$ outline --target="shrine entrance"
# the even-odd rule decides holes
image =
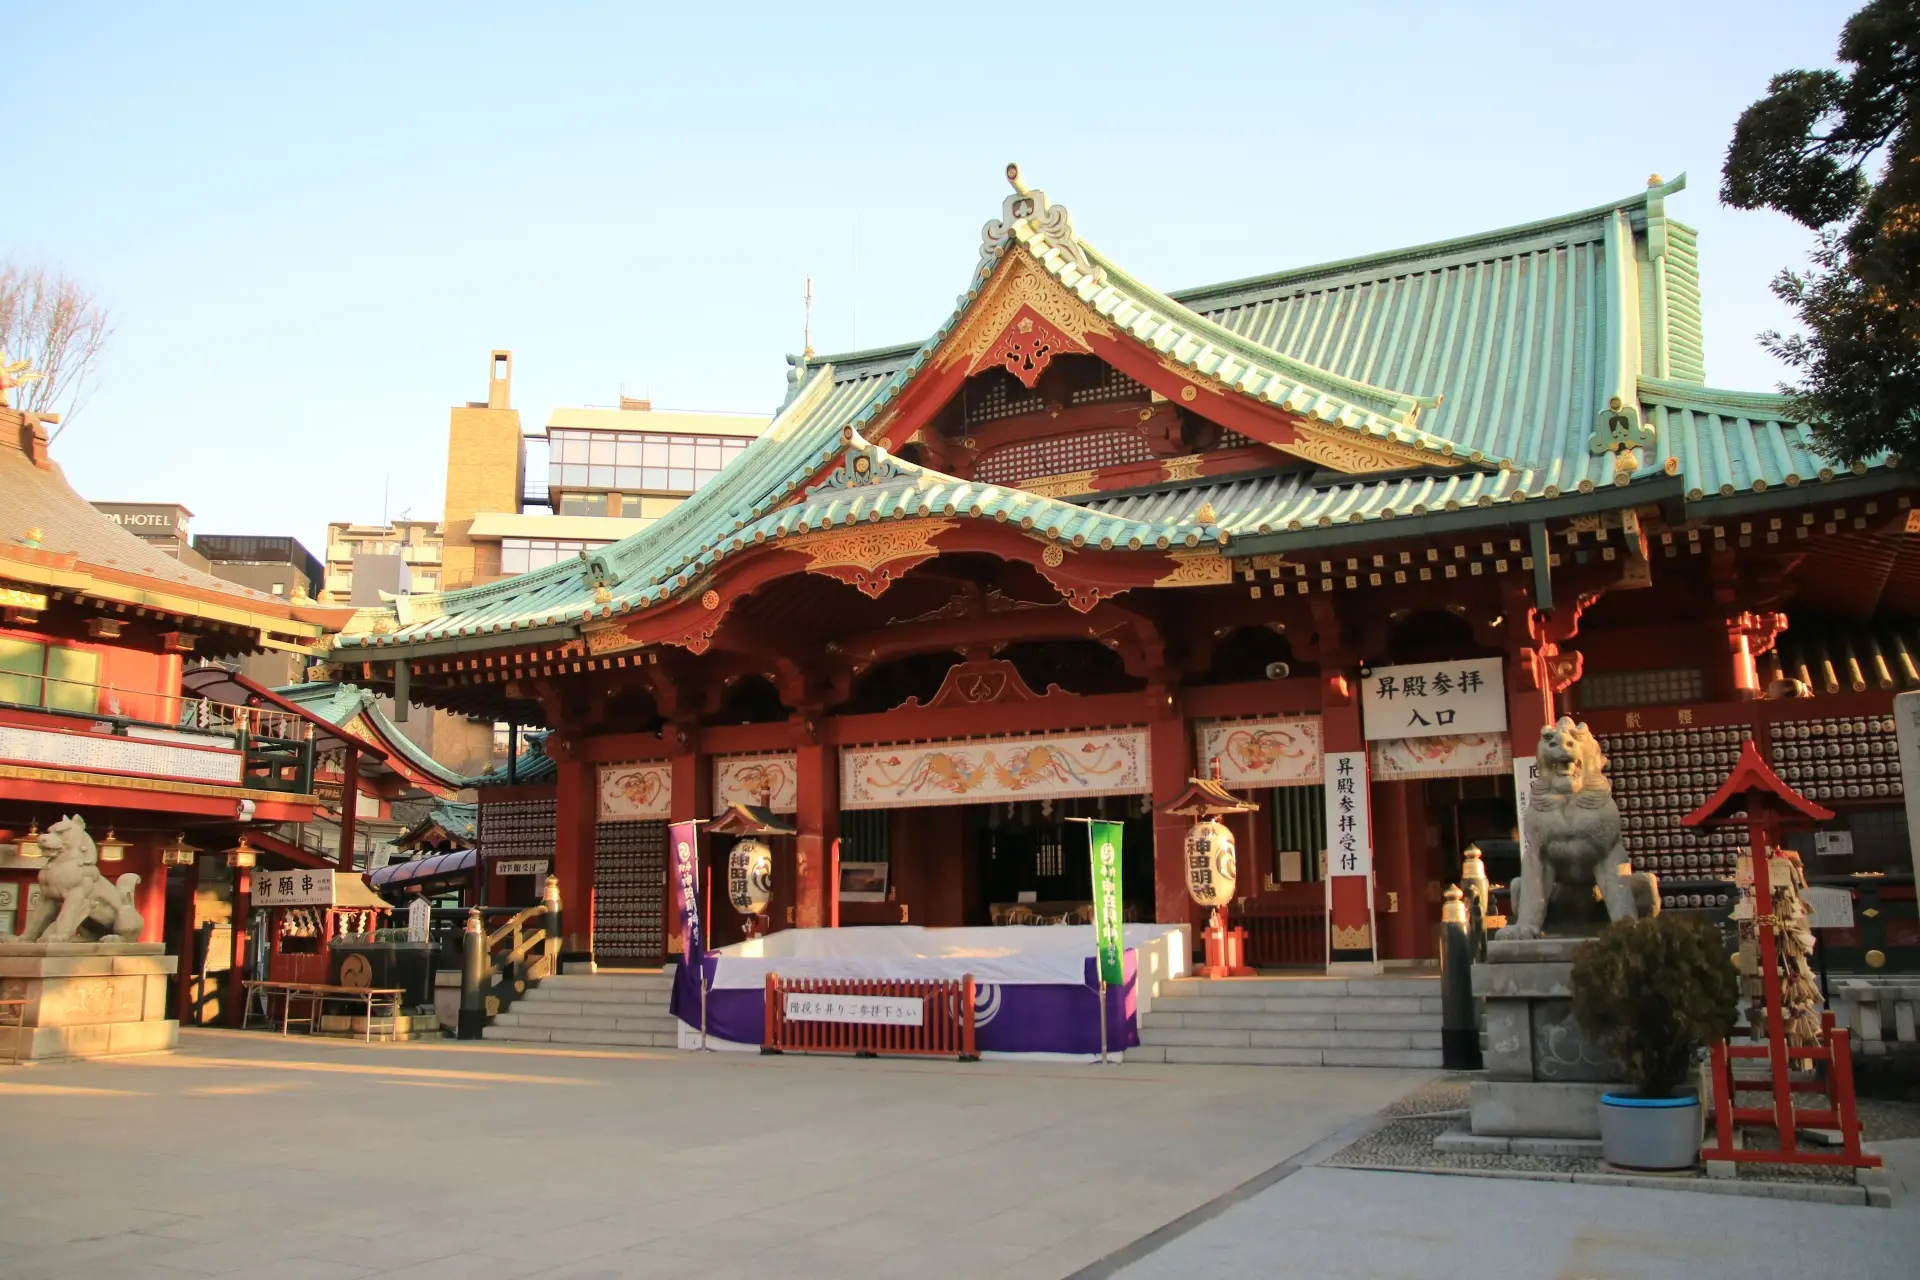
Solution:
[[[1139,797],[1107,797],[1047,803],[1032,801],[964,806],[953,813],[962,825],[969,866],[965,925],[1023,925],[1090,924],[1092,920],[1092,881],[1087,828],[1080,818],[1123,822],[1122,883],[1125,920],[1150,921],[1153,917],[1153,830],[1150,816],[1142,814]]]

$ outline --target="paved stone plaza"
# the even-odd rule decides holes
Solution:
[[[1891,1211],[1773,1203],[1714,1196],[1313,1168],[1430,1073],[1388,1070],[910,1062],[523,1050],[438,1043],[396,1046],[190,1030],[178,1055],[0,1070],[0,1277],[213,1275],[298,1277],[957,1276],[1182,1275],[1415,1276],[1456,1274],[1463,1259],[1485,1276],[1664,1276],[1750,1263],[1749,1275],[1804,1274],[1808,1258],[1840,1258],[1847,1276],[1912,1274],[1893,1261],[1920,1251],[1920,1224],[1907,1197]],[[1617,1224],[1646,1214],[1654,1243],[1619,1244]]]

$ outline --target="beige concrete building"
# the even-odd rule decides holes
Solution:
[[[316,598],[323,604],[378,604],[378,599],[354,600],[357,562],[363,579],[371,572],[379,574],[378,589],[395,592],[424,593],[443,590],[443,541],[439,520],[399,520],[385,526],[332,521],[327,528],[324,578]],[[382,562],[391,560],[404,567],[404,574],[380,573]]]
[[[768,426],[770,416],[655,409],[648,400],[621,396],[616,406],[554,409],[544,431],[523,435],[511,398],[511,351],[492,351],[487,398],[451,410],[444,523],[446,556],[441,589],[480,584],[535,569],[624,538],[661,516],[712,479]],[[526,439],[546,442],[546,474],[529,474]]]

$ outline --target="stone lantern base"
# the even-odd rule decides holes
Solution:
[[[171,1017],[167,997],[168,977],[176,972],[178,957],[168,956],[160,943],[37,943],[0,942],[0,1000],[26,1000],[19,1027],[0,1025],[0,1065],[17,1057],[22,1062],[111,1056],[173,1050],[178,1043],[178,1022]],[[12,1023],[15,1008],[0,1005],[0,1023]]]

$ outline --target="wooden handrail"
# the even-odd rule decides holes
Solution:
[[[536,916],[545,915],[546,909],[545,904],[537,904],[519,912],[487,935],[489,951],[511,933],[517,933],[525,924]]]

